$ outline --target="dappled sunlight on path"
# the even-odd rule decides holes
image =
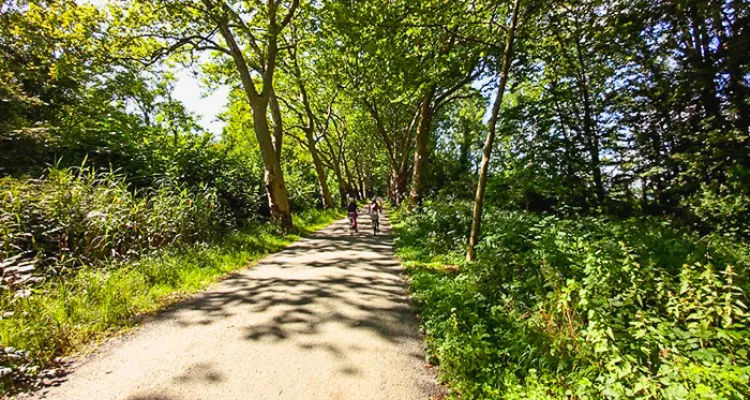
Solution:
[[[257,266],[234,275],[211,290],[175,305],[123,340],[103,346],[103,350],[84,363],[59,387],[46,394],[47,398],[74,399],[175,400],[209,399],[427,399],[438,391],[432,371],[425,370],[421,342],[405,289],[400,266],[395,259],[387,232],[374,237],[370,234],[348,235],[346,221],[340,221],[261,261]],[[369,227],[369,218],[363,217],[362,232]]]

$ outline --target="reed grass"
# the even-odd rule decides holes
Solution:
[[[226,274],[249,265],[269,253],[278,251],[301,236],[326,225],[342,214],[336,210],[310,210],[295,215],[295,230],[285,232],[271,222],[247,221],[238,229],[212,189],[192,190],[170,183],[144,192],[133,192],[117,174],[99,175],[83,171],[51,170],[45,180],[0,179],[0,275],[3,279],[0,294],[0,395],[14,390],[57,358],[75,353],[86,346],[137,324],[141,316],[158,311],[185,296],[199,291]]]

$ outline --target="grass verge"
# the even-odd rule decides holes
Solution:
[[[185,296],[205,289],[208,285],[231,272],[240,269],[270,253],[279,251],[302,236],[321,228],[343,215],[339,210],[306,212],[295,216],[295,230],[283,233],[273,225],[259,225],[245,228],[229,235],[213,244],[201,244],[170,247],[128,263],[112,264],[105,268],[84,268],[65,279],[51,280],[36,288],[30,296],[23,298],[14,298],[8,295],[0,297],[0,308],[3,312],[0,321],[0,394],[9,393],[31,382],[40,369],[53,363],[56,358],[74,353],[88,343],[105,338],[136,324],[139,316],[157,311]]]

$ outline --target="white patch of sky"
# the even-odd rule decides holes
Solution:
[[[182,69],[175,74],[177,79],[174,85],[173,98],[183,103],[186,109],[197,116],[199,124],[208,131],[212,133],[215,138],[219,138],[224,127],[225,123],[217,118],[218,114],[222,112],[226,104],[230,90],[229,86],[221,86],[209,92],[200,81],[200,76],[196,77],[189,69]]]
[[[185,105],[186,109],[197,116],[199,124],[208,131],[212,133],[214,137],[218,139],[222,132],[225,123],[217,118],[218,114],[222,111],[227,102],[228,97],[230,90],[228,86],[221,86],[212,90],[208,90],[200,81],[200,76],[196,77],[190,69],[184,68],[175,73],[177,80],[174,85],[173,98],[181,102]],[[112,0],[75,0],[80,4],[90,4],[100,7],[104,6]]]
[[[492,103],[494,99],[497,92],[497,87],[496,83],[497,77],[493,75],[482,75],[471,83],[472,88],[476,89],[481,91],[482,96],[486,99],[487,102],[484,116],[483,117],[483,123],[487,124],[488,121],[491,115]]]

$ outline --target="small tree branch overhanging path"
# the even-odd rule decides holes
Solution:
[[[106,343],[91,357],[82,361],[60,386],[35,395],[48,399],[147,400],[249,399],[428,399],[439,391],[433,371],[425,368],[423,349],[415,318],[410,308],[400,265],[393,255],[387,224],[383,224],[381,236],[372,237],[369,217],[362,216],[361,235],[349,236],[347,221],[339,221],[220,283],[210,290],[173,306],[139,329],[123,338]]]

